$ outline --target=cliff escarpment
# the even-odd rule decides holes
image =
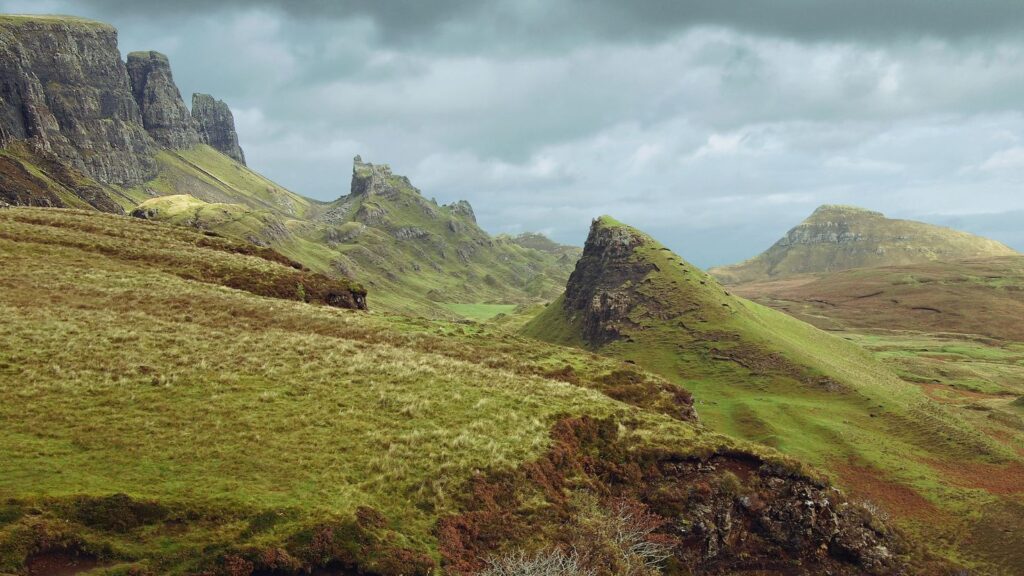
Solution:
[[[138,184],[156,176],[157,166],[153,158],[157,148],[145,130],[138,107],[133,97],[125,65],[121,60],[117,45],[117,32],[113,27],[95,22],[61,17],[27,17],[5,16],[0,19],[0,145],[6,146],[16,140],[29,140],[33,146],[53,154],[101,183],[128,186]]]
[[[223,101],[215,99],[207,94],[195,93],[192,98],[192,117],[198,130],[202,142],[207,144],[242,164],[246,164],[244,153],[239,143],[232,112],[228,106]]]
[[[168,57],[158,52],[131,52],[127,58],[127,70],[131,81],[132,93],[140,111],[143,124],[150,136],[162,146],[174,149],[190,148],[200,143],[200,136],[195,127],[191,113],[182,100],[180,92],[174,82]]]
[[[224,103],[203,95],[197,95],[198,110],[189,111],[175,83],[167,56],[154,51],[132,52],[125,63],[121,59],[116,28],[100,22],[66,16],[0,15],[0,154],[4,155],[3,179],[13,184],[4,188],[4,200],[12,204],[99,209],[119,213],[140,201],[128,194],[161,176],[161,151],[184,151],[206,144],[244,164],[230,111]]]

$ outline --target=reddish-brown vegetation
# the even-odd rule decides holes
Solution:
[[[850,495],[855,498],[865,500],[880,506],[885,510],[902,518],[940,520],[943,513],[934,505],[910,487],[887,478],[884,472],[875,468],[840,462],[832,466],[850,489]]]
[[[560,420],[552,430],[553,445],[543,457],[516,470],[478,475],[468,483],[463,513],[443,518],[438,527],[439,546],[447,569],[453,574],[472,574],[484,568],[488,556],[545,540],[585,555],[595,544],[584,537],[588,511],[579,502],[596,499],[606,511],[624,503],[644,512],[645,522],[657,528],[650,535],[669,546],[672,555],[665,564],[666,573],[677,574],[693,571],[711,575],[753,570],[783,573],[884,574],[900,571],[907,549],[901,536],[838,493],[792,471],[746,454],[712,452],[701,458],[659,450],[630,450],[620,434],[618,421],[576,418]],[[941,573],[941,566],[918,566],[919,573]]]
[[[843,328],[894,329],[986,335],[995,338],[1024,341],[1024,324],[1018,320],[1024,315],[1024,256],[1004,256],[984,259],[850,270],[824,275],[813,275],[737,285],[730,288],[739,295],[779,309],[810,323],[826,329]]]
[[[39,554],[32,557],[26,563],[27,572],[29,576],[71,576],[89,571],[101,565],[94,557],[61,552]]]
[[[984,490],[994,494],[1007,495],[1024,493],[1024,464],[1017,462],[1001,464],[972,461],[963,461],[951,462],[936,460],[927,460],[926,463],[956,484],[966,488],[972,488]]]

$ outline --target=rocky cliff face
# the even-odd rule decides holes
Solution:
[[[159,52],[150,51],[129,53],[127,60],[127,69],[134,99],[138,105],[144,127],[158,144],[173,149],[183,149],[197,145],[201,141],[190,112],[183,101],[180,92],[174,82],[168,58]]]
[[[863,226],[857,226],[860,220],[881,220],[885,218],[882,213],[849,206],[826,205],[819,208],[805,221],[787,232],[786,236],[778,241],[779,247],[816,244],[851,244],[865,239]],[[908,237],[901,237],[897,235],[894,240],[908,240]]]
[[[174,82],[167,57],[157,52],[129,53],[127,64],[121,61],[116,30],[107,24],[74,17],[0,15],[0,153],[6,159],[0,164],[1,178],[10,184],[2,191],[6,201],[17,204],[89,208],[120,213],[130,201],[118,187],[130,188],[155,179],[160,168],[155,157],[161,148],[185,150],[204,142],[244,163],[230,111],[225,104],[205,95],[196,95],[195,120]]]
[[[211,95],[198,93],[193,95],[192,102],[192,116],[202,141],[244,165],[246,164],[244,153],[238,142],[238,137],[235,127],[233,115],[229,107],[223,101],[215,100]]]
[[[446,206],[452,213],[463,216],[472,222],[476,223],[476,218],[472,207],[468,201],[464,200],[460,200],[458,201]]]
[[[565,309],[580,319],[583,339],[590,345],[599,346],[619,337],[623,325],[630,323],[629,312],[639,304],[642,297],[634,289],[655,266],[651,262],[633,258],[635,250],[645,242],[645,237],[626,227],[604,225],[600,219],[593,223],[581,257],[566,286],[564,305]]]
[[[16,140],[29,140],[33,146],[70,164],[101,183],[131,186],[153,178],[157,171],[154,142],[145,131],[137,104],[132,96],[127,73],[118,51],[116,30],[108,25],[74,18],[1,16],[0,21],[0,145],[5,146]]]

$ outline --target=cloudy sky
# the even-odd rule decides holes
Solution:
[[[700,0],[288,1],[0,0],[0,11],[69,13],[106,20],[119,27],[122,52],[151,48],[169,54],[181,92],[208,91],[232,105],[249,165],[296,191],[323,200],[347,194],[353,155],[388,164],[438,201],[470,200],[482,225],[493,233],[539,230],[562,242],[581,244],[591,218],[605,212],[648,231],[691,260],[706,267],[754,256],[821,203],[848,203],[983,233],[1024,250],[1024,3],[1019,0]]]

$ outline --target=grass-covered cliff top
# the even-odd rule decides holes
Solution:
[[[9,14],[0,14],[0,26],[19,26],[29,24],[58,24],[79,26],[114,30],[113,26],[104,22],[81,17],[65,15]]]

